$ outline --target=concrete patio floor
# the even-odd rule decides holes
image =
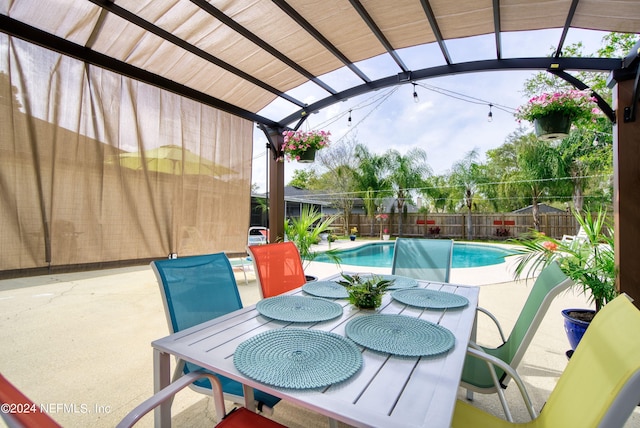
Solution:
[[[35,402],[49,409],[50,415],[64,427],[112,427],[134,407],[153,393],[151,341],[169,334],[156,279],[148,265],[126,268],[0,280],[0,330],[3,336],[0,351],[0,372]],[[555,299],[519,369],[537,409],[541,408],[567,363],[565,352],[569,348],[562,325],[561,309],[569,307],[587,307],[585,297],[572,290]],[[500,320],[506,333],[510,330],[533,283],[511,281],[511,263],[506,263],[484,268],[453,269],[451,283],[481,285],[480,304],[494,313]],[[187,389],[177,396],[172,407],[174,426],[195,427],[215,425],[215,415],[210,398]],[[290,427],[310,428],[329,426],[326,418],[281,401],[276,408],[273,418]],[[246,286],[242,273],[237,273],[238,285],[244,305],[254,304],[259,298],[257,285],[251,272]],[[506,393],[516,420],[527,421],[527,414],[516,387],[511,383]],[[486,319],[480,318],[478,340],[481,344],[494,345],[498,344],[498,335]],[[503,415],[497,396],[476,394],[475,404],[492,413]],[[311,263],[306,273],[323,277],[339,271],[333,264]],[[636,409],[625,427],[640,427],[640,411]],[[334,249],[366,243],[360,239],[354,243],[346,241],[333,244]],[[149,427],[153,425],[152,416],[147,416],[136,426]],[[389,273],[391,269],[359,268],[363,271]],[[343,265],[341,269],[352,271],[358,268]],[[459,398],[464,398],[466,391],[459,389]]]

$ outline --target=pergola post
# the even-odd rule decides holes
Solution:
[[[634,121],[624,122],[624,109],[638,100],[632,100],[634,91],[634,78],[621,81],[617,81],[613,91],[613,102],[617,120],[613,128],[614,194],[613,204],[614,210],[614,226],[615,262],[619,269],[617,288],[634,299],[634,304],[640,308],[640,264],[637,259],[640,254],[640,175],[637,170],[640,163],[640,116]]]
[[[284,190],[284,162],[278,160],[277,153],[284,142],[284,138],[280,129],[270,128],[268,130],[270,143],[274,146],[270,152],[269,163],[269,181],[268,185],[269,193],[269,238],[270,242],[275,242],[284,240],[284,223],[285,213]]]

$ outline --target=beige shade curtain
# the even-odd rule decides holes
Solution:
[[[166,91],[1,34],[0,49],[0,273],[33,268],[87,265],[165,257],[172,253],[181,256],[221,251],[244,252],[249,223],[252,135],[251,122]]]

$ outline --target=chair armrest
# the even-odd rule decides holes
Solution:
[[[494,367],[498,367],[507,373],[514,381],[518,387],[528,412],[532,420],[537,418],[537,413],[534,408],[523,381],[515,370],[506,363],[498,358],[483,352],[478,345],[471,343],[467,350],[467,354],[474,357],[485,361],[491,374],[498,395],[506,415],[507,421],[514,422],[511,414],[498,378]]]
[[[178,379],[136,407],[120,421],[116,428],[129,428],[139,421],[142,417],[166,401],[171,399],[175,394],[188,386],[200,378],[207,377],[211,382],[216,414],[220,421],[226,415],[225,410],[222,389],[219,379],[215,375],[200,371],[195,371],[182,376]]]
[[[481,307],[477,307],[477,311],[485,314],[486,315],[493,321],[497,328],[501,338],[503,344],[506,343],[506,339],[500,324],[496,317],[486,309]]]

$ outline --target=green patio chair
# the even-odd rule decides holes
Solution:
[[[449,282],[452,261],[453,245],[453,240],[445,239],[431,239],[397,238],[395,242],[392,266],[392,274],[409,277],[421,280],[429,280],[441,282]]]
[[[532,417],[531,421],[517,424],[487,413],[462,400],[457,401],[451,428],[512,428],[516,427],[525,428],[586,427],[622,428],[640,401],[640,339],[638,335],[640,328],[640,313],[626,295],[620,295],[604,307],[594,318],[538,416],[533,408],[523,383],[519,381],[523,398]],[[475,356],[491,361],[492,357],[486,354],[472,351]],[[508,371],[510,367],[494,358],[493,362]],[[512,376],[516,379],[518,375],[514,372]]]
[[[503,343],[495,348],[483,347],[471,342],[471,347],[497,358],[514,369],[519,365],[553,299],[560,293],[573,285],[573,281],[562,272],[558,265],[554,262],[541,271],[534,284],[507,340],[496,317],[484,308],[479,307],[478,311],[487,315],[495,323]],[[461,385],[468,390],[467,398],[472,399],[472,392],[486,393],[498,393],[502,402],[503,398],[502,389],[506,388],[510,378],[510,374],[500,369],[496,370],[500,387],[497,388],[486,362],[468,354],[463,370]],[[508,409],[503,402],[503,407],[508,414]]]
[[[194,256],[150,262],[158,281],[170,332],[174,333],[242,308],[242,304],[230,262],[224,252],[215,254]],[[227,400],[237,403],[244,403],[242,384],[234,380],[218,375]],[[265,406],[271,409],[281,399],[256,390],[254,396],[261,410],[268,411]],[[203,369],[197,365],[178,359],[173,378],[173,382],[184,374]],[[192,389],[205,394],[211,394],[211,384],[207,378],[201,378],[191,385]]]

